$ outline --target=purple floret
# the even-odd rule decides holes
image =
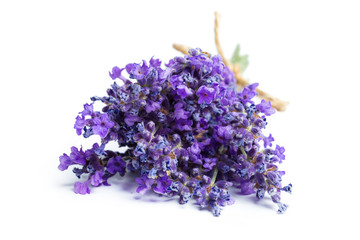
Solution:
[[[108,133],[109,129],[113,127],[115,125],[113,121],[111,121],[108,115],[109,114],[102,114],[101,117],[96,117],[93,119],[94,125],[92,128],[94,133],[99,135],[101,138],[105,138]]]
[[[192,90],[186,86],[184,85],[180,85],[178,86],[177,87],[177,91],[176,91],[179,96],[183,99],[187,97],[188,96],[193,94],[193,90]]]
[[[112,68],[112,72],[109,72],[109,76],[114,80],[117,78],[120,78],[121,77],[121,73],[124,69],[125,68],[121,69],[120,68],[115,66],[115,67]]]
[[[179,120],[180,119],[188,119],[189,115],[189,112],[188,112],[183,109],[184,105],[182,102],[177,102],[179,103],[176,103],[174,107],[175,108],[174,113],[174,115],[175,119]]]
[[[214,98],[215,94],[215,89],[204,86],[201,86],[196,93],[197,96],[199,96],[198,103],[201,104],[204,102],[208,104],[210,104]]]
[[[148,69],[148,67],[145,60],[143,60],[143,64],[142,65],[138,64],[135,63],[126,65],[125,70],[129,73],[130,77],[130,78],[137,79],[142,79],[146,76]]]
[[[172,182],[167,175],[164,175],[164,176],[157,178],[156,183],[158,184],[153,188],[154,192],[161,194],[166,194],[164,193],[168,192],[168,188],[169,188]]]
[[[285,154],[284,156],[285,148],[283,147],[278,146],[280,145],[276,145],[275,154],[280,160],[280,164],[282,160],[285,160]]]
[[[103,178],[104,172],[102,171],[97,171],[93,174],[95,175],[92,175],[91,180],[91,185],[94,186],[98,186],[104,181]]]
[[[265,147],[270,146],[271,148],[272,144],[272,141],[273,143],[274,139],[271,134],[267,137],[263,137],[264,147],[267,148]]]
[[[145,176],[141,176],[143,177],[136,178],[136,182],[140,185],[139,186],[136,190],[137,193],[144,194],[149,190],[150,190],[152,185],[154,182],[154,180],[153,179],[149,179]]]
[[[126,162],[122,160],[121,156],[117,156],[109,159],[107,165],[107,171],[112,174],[120,173],[118,174],[122,175],[126,173],[125,172]]]
[[[269,116],[275,113],[277,111],[271,107],[271,103],[270,101],[266,102],[263,98],[261,102],[261,103],[256,105],[256,107],[259,111],[263,113],[267,116]]]
[[[68,169],[69,166],[73,164],[73,163],[68,155],[64,153],[63,155],[59,157],[60,165],[58,167],[59,170],[63,171],[67,169]]]
[[[203,164],[204,170],[209,171],[211,171],[214,167],[215,165],[216,167],[217,158],[204,158],[204,166]]]

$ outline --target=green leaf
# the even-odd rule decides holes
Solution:
[[[237,45],[231,59],[231,63],[234,64],[239,64],[242,73],[243,72],[244,72],[247,67],[249,63],[248,59],[248,55],[240,55],[240,46],[238,43]]]

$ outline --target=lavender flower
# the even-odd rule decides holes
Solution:
[[[275,108],[274,110],[271,106],[271,102],[269,101],[267,102],[263,99],[260,104],[257,104],[256,107],[259,111],[263,113],[267,116],[269,116],[275,113]]]
[[[103,178],[104,172],[102,171],[97,171],[93,174],[95,175],[92,175],[91,180],[91,185],[94,186],[98,186],[104,181]]]
[[[122,160],[121,156],[117,156],[109,159],[107,163],[107,171],[112,174],[120,173],[118,174],[123,175],[125,174],[125,172],[126,162]]]
[[[142,66],[139,64],[133,63],[135,64],[128,64],[125,68],[128,73],[129,73],[130,77],[130,78],[135,79],[143,79],[146,75],[148,68],[147,64],[146,63],[144,59]]]
[[[112,72],[109,72],[109,76],[114,80],[117,78],[120,78],[121,74],[121,72],[125,69],[121,69],[118,67],[113,67]]]
[[[86,124],[86,121],[84,116],[77,116],[76,119],[76,123],[75,121],[74,127],[76,130],[77,135],[81,135],[82,131]]]
[[[58,167],[59,170],[63,171],[67,169],[71,165],[76,163],[73,163],[73,162],[68,155],[64,153],[63,155],[59,157],[60,165]]]
[[[267,137],[263,137],[264,147],[267,148],[265,147],[270,146],[271,148],[272,145],[272,141],[274,141],[274,139],[271,134]]]
[[[172,182],[167,175],[165,175],[157,179],[157,185],[153,188],[154,192],[161,194],[165,194],[172,183]]]
[[[193,90],[188,88],[188,87],[184,85],[181,85],[177,86],[177,94],[183,99],[192,94],[193,94]]]
[[[76,117],[74,127],[77,134],[89,138],[95,134],[101,136],[101,143],[96,143],[89,149],[71,147],[71,153],[59,156],[59,170],[63,171],[74,165],[73,171],[77,178],[88,178],[83,182],[75,182],[74,192],[80,194],[90,194],[90,188],[108,184],[108,179],[116,175],[125,176],[128,171],[138,175],[135,180],[138,185],[136,192],[142,194],[150,191],[171,197],[177,195],[182,205],[194,198],[199,207],[209,209],[215,216],[219,216],[223,206],[235,203],[229,192],[229,188],[239,188],[242,194],[255,194],[258,199],[263,199],[267,193],[279,208],[278,212],[282,213],[289,207],[279,201],[281,192],[292,193],[292,185],[282,186],[282,177],[285,172],[278,170],[278,165],[285,159],[284,148],[276,145],[275,149],[270,148],[274,139],[271,134],[267,137],[261,132],[268,124],[266,117],[276,113],[270,103],[263,100],[259,103],[255,103],[257,83],[252,84],[237,93],[234,75],[223,63],[220,56],[213,56],[198,49],[190,49],[188,55],[172,59],[161,68],[161,60],[153,58],[148,62],[127,64],[124,68],[115,67],[108,73],[111,79],[120,80],[121,84],[113,82],[104,97],[95,96],[91,98],[92,103],[86,103],[83,110]],[[121,147],[126,147],[127,151],[108,150],[106,146],[110,142],[115,142]],[[97,100],[104,105],[101,111],[94,111],[94,104]]]
[[[86,182],[76,182],[74,185],[74,192],[78,194],[83,194],[81,195],[89,194],[90,192],[90,190],[88,186],[88,181],[84,181]]]
[[[99,135],[101,138],[105,138],[110,128],[114,126],[116,124],[110,120],[108,116],[108,114],[103,114],[99,117],[95,117],[93,120],[94,124],[93,129],[92,127],[94,133]]]
[[[147,192],[149,190],[150,190],[152,185],[154,181],[153,179],[149,179],[145,176],[141,176],[143,177],[136,178],[136,182],[140,185],[139,186],[136,190],[137,193],[143,194]]]
[[[214,98],[215,93],[215,89],[204,86],[202,86],[197,90],[196,95],[198,95],[199,96],[198,103],[201,104],[204,102],[208,104],[210,104]]]
[[[205,162],[203,166],[204,170],[204,171],[208,171],[212,170],[215,165],[216,167],[217,158],[204,158],[204,162]]]

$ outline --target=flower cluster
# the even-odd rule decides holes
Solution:
[[[258,83],[247,86],[241,92],[237,92],[234,75],[224,64],[218,55],[213,56],[198,49],[189,49],[189,55],[172,59],[162,69],[160,60],[152,58],[147,62],[129,64],[122,68],[114,67],[109,74],[113,80],[119,79],[122,84],[113,83],[104,97],[91,97],[92,103],[84,105],[84,110],[77,115],[74,127],[78,135],[82,135],[86,138],[98,134],[101,138],[101,144],[95,143],[91,149],[84,150],[72,146],[71,153],[60,156],[59,170],[66,170],[71,165],[78,165],[73,170],[77,177],[86,176],[86,181],[74,183],[74,192],[81,194],[90,193],[90,188],[108,184],[108,179],[117,174],[123,176],[128,172],[135,172],[139,175],[136,181],[138,185],[137,192],[143,194],[150,190],[165,196],[178,196],[182,205],[194,198],[201,208],[208,208],[216,216],[220,215],[221,207],[234,203],[228,189],[233,186],[241,189],[241,194],[256,194],[257,199],[262,199],[266,192],[279,207],[278,213],[284,212],[288,206],[280,201],[280,191],[291,192],[293,185],[282,186],[281,179],[285,172],[278,170],[278,164],[285,159],[284,148],[277,145],[272,149],[273,136],[264,136],[262,131],[267,125],[267,117],[275,112],[270,103],[263,100],[257,104],[253,101]],[[115,140],[120,147],[127,147],[123,152],[106,149],[106,144]],[[105,104],[100,113],[94,110],[94,104],[97,100]],[[124,70],[128,73],[128,77],[123,76]]]

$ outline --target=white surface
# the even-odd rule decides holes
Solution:
[[[359,5],[356,1],[270,1],[233,1],[182,1],[162,3],[155,1],[128,2],[92,1],[2,1],[0,5],[1,117],[1,156],[0,239],[124,239],[156,239],[160,238],[189,239],[230,239],[274,239],[329,238],[355,239],[358,234],[356,222],[360,213],[358,204],[359,144],[359,116],[358,83],[360,79],[359,66],[360,62]],[[135,192],[136,184],[119,178],[112,180],[113,186],[93,189],[92,194],[84,196],[74,194],[71,188],[76,179],[71,171],[61,172],[57,169],[59,156],[64,152],[70,152],[70,146],[90,143],[75,134],[73,127],[75,117],[89,97],[103,94],[112,81],[107,72],[115,65],[121,67],[130,62],[137,62],[155,56],[165,61],[179,54],[171,46],[174,42],[201,48],[209,52],[215,52],[213,31],[214,9],[223,14],[220,24],[221,42],[226,55],[230,57],[237,43],[241,44],[241,52],[249,55],[250,64],[244,75],[253,82],[260,82],[260,87],[278,97],[289,101],[288,111],[270,117],[268,126],[277,143],[286,147],[286,160],[281,167],[288,172],[283,180],[294,184],[293,196],[283,195],[290,207],[285,215],[276,215],[276,208],[268,198],[256,204],[252,197],[236,196],[236,204],[224,208],[220,218],[213,217],[210,212],[198,210],[192,203],[181,207],[176,201],[149,195],[140,198]]]

